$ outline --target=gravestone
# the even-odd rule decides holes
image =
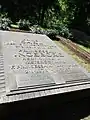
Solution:
[[[50,86],[54,86],[67,84],[79,82],[88,80],[88,76],[87,75],[75,61],[66,53],[61,49],[49,38],[45,35],[36,34],[26,33],[6,32],[2,32],[1,30],[0,35],[1,33],[0,46],[0,54],[3,55],[4,67],[4,73],[5,77],[6,89],[7,94],[14,91],[21,91],[24,89],[28,89],[41,88]]]

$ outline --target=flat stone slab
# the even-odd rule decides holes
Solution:
[[[1,54],[0,59],[1,57],[0,61],[2,61],[2,57],[3,55],[4,67],[5,82],[6,88],[6,92],[7,94],[12,93],[16,91],[19,91],[20,93],[24,90],[31,90],[33,89],[40,88],[41,91],[45,86],[45,88],[53,86],[63,85],[76,83],[88,81],[89,82],[90,80],[88,76],[86,71],[82,68],[65,52],[61,49],[49,38],[45,35],[35,34],[28,33],[10,32],[6,32],[0,31],[0,37],[1,35],[0,44],[0,52]]]

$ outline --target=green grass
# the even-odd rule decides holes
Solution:
[[[90,52],[90,48],[86,47],[85,47],[82,45],[78,45],[79,47],[88,52]]]
[[[12,24],[11,23],[11,27],[14,28],[18,29],[20,27],[18,25]]]
[[[86,61],[83,59],[79,57],[73,52],[59,41],[55,41],[56,44],[66,52],[73,58],[78,62],[76,63],[78,63],[85,68],[86,68],[87,71],[90,72],[90,64]]]

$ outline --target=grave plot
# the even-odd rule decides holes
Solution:
[[[54,89],[67,86],[77,85],[83,83],[89,83],[90,80],[88,76],[86,71],[82,68],[66,53],[61,49],[49,38],[45,35],[35,34],[26,33],[6,32],[0,31],[1,40],[0,41],[0,52],[3,57],[4,76],[5,86],[5,90],[6,90],[4,94],[8,95],[17,94],[23,94],[28,92],[48,90]]]

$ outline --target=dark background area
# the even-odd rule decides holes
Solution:
[[[7,0],[9,1],[4,0],[0,0],[0,14],[4,14],[4,16],[7,12],[7,15],[6,16],[10,18],[14,25],[15,23],[21,20],[23,21],[25,19],[26,20],[29,20],[31,26],[32,25],[39,25],[44,28],[48,28],[58,30],[60,35],[67,37],[70,37],[68,29],[72,29],[71,28],[80,30],[81,31],[86,32],[89,36],[90,32],[90,0],[23,0],[25,1],[19,0]]]

